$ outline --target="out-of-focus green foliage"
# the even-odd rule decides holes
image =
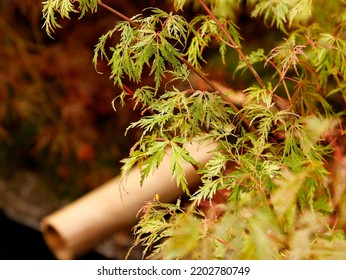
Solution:
[[[173,259],[346,259],[345,183],[340,181],[344,173],[337,165],[345,160],[344,122],[346,71],[345,3],[341,1],[304,0],[288,1],[267,0],[255,1],[209,1],[197,0],[183,1],[173,0],[169,9],[150,8],[131,18],[117,11],[112,12],[122,18],[96,44],[93,63],[98,65],[100,57],[108,62],[114,84],[122,90],[121,101],[126,103],[129,96],[145,115],[128,127],[142,129],[143,133],[124,162],[123,171],[125,176],[134,165],[139,165],[143,181],[159,165],[167,148],[171,147],[171,175],[189,196],[189,202],[168,204],[155,199],[143,207],[141,219],[134,229],[136,245],[145,245],[144,255]],[[47,31],[59,26],[55,21],[56,14],[66,17],[78,11],[82,1],[61,0],[57,6],[53,0],[47,0],[43,9]],[[220,88],[208,75],[206,62],[212,61],[219,55],[220,66],[230,87],[236,80],[244,100],[240,104],[235,101],[236,90]],[[217,141],[218,146],[212,157],[204,166],[191,157],[185,147],[190,141]],[[193,165],[201,177],[200,187],[194,192],[190,192],[182,165],[186,162]],[[95,1],[83,1],[83,5],[96,9]],[[114,34],[119,34],[119,41],[115,43],[109,41]],[[134,92],[126,85],[130,82],[138,85]],[[111,8],[99,1],[101,7]],[[249,38],[250,27],[255,29]],[[200,84],[192,81],[198,77]],[[191,14],[183,13],[188,8]]]

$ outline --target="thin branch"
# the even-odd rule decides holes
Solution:
[[[276,86],[273,88],[272,92],[274,93],[280,85],[281,84],[283,84],[289,102],[291,99],[291,95],[290,97],[289,91],[285,82],[286,75],[288,71],[288,68],[282,73],[276,65],[269,59],[267,59],[266,63],[268,62],[278,73],[280,77],[280,78]]]
[[[215,236],[207,232],[206,235],[211,238],[219,242],[225,246],[226,246],[230,249],[234,251],[238,251],[239,252],[240,250],[230,244],[223,239],[218,238]]]
[[[271,195],[269,191],[265,189],[264,192],[267,203],[270,210],[272,212],[276,219],[278,219],[278,216],[273,204],[271,197]]]
[[[124,84],[122,84],[123,87],[128,94],[132,97],[134,97],[134,92],[128,87]]]
[[[205,3],[203,0],[198,0],[201,5],[205,10],[211,17],[213,19],[230,42],[232,46],[238,53],[254,76],[262,88],[265,88],[268,94],[272,94],[275,105],[275,108],[279,110],[285,109],[289,106],[287,106],[287,101],[281,97],[275,94],[274,91],[270,91],[266,88],[265,84],[257,72],[247,58],[241,49],[236,43],[232,37],[226,29],[221,23],[218,19]]]
[[[118,11],[103,3],[102,2],[101,0],[98,0],[98,5],[99,5],[121,18],[130,23],[138,28],[141,28],[141,26],[136,22],[131,19]]]
[[[211,17],[219,27],[221,30],[225,35],[230,42],[231,44],[246,64],[260,85],[261,87],[265,88],[265,85],[263,81],[246,57],[242,50],[241,49],[237,44],[229,33],[214,14],[205,3],[203,0],[198,0],[198,1],[205,10]]]

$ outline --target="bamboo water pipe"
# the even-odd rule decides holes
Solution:
[[[74,259],[96,247],[101,241],[109,237],[119,229],[133,225],[136,220],[136,216],[140,208],[144,206],[145,202],[154,198],[157,192],[162,202],[168,202],[177,198],[182,195],[181,189],[177,188],[176,181],[170,177],[170,151],[168,150],[161,164],[157,170],[146,178],[142,186],[140,186],[140,173],[138,168],[133,169],[125,182],[121,182],[119,177],[117,177],[85,195],[68,205],[45,217],[41,223],[41,229],[45,240],[50,249],[58,259]],[[187,149],[196,160],[203,164],[207,162],[212,156],[211,151],[215,149],[216,143],[208,143],[200,144],[192,143]],[[191,164],[183,164],[188,184],[192,187],[196,187],[199,181],[199,177]]]

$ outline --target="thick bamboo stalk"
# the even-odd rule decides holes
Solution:
[[[165,202],[171,201],[179,197],[182,193],[181,189],[177,188],[176,181],[170,177],[170,153],[168,150],[167,153],[158,169],[145,180],[142,186],[140,186],[140,175],[138,167],[133,169],[125,182],[121,182],[119,178],[115,178],[59,210],[44,218],[41,223],[42,232],[47,244],[58,259],[73,259],[95,248],[101,241],[115,233],[117,230],[134,224],[136,220],[136,216],[141,207],[148,201],[154,198],[156,193],[159,194],[160,201]],[[210,143],[201,145],[193,143],[189,146],[188,150],[194,158],[203,164],[212,156],[211,152],[215,147],[216,143]],[[196,187],[199,181],[199,177],[192,165],[184,164],[185,173],[189,186]]]

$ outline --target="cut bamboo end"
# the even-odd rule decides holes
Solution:
[[[66,206],[44,218],[41,223],[41,229],[45,240],[50,249],[58,259],[74,259],[91,250],[97,246],[101,241],[109,237],[118,230],[130,226],[134,224],[139,210],[144,206],[146,202],[151,200],[158,194],[161,202],[168,202],[176,199],[183,194],[182,190],[177,187],[175,180],[171,178],[170,171],[170,152],[168,151],[162,162],[157,170],[146,178],[142,186],[140,184],[141,176],[138,168],[133,169],[125,182],[121,182],[119,178],[115,178]],[[202,145],[193,143],[188,148],[191,155],[198,161],[203,164],[209,160],[216,146],[215,142]],[[192,165],[183,164],[185,175],[189,186],[196,187],[199,182],[199,176],[194,169]]]
[[[72,259],[73,255],[67,250],[63,249],[68,247],[66,247],[66,243],[65,241],[61,235],[52,225],[48,224],[44,226],[43,227],[43,234],[45,237],[46,242],[50,245],[51,250],[55,253],[58,259]]]

